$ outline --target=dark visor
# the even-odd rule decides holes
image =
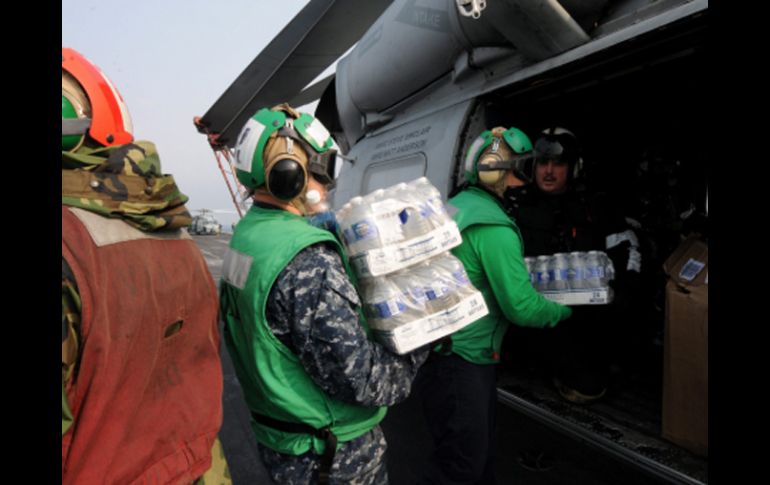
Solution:
[[[552,155],[547,154],[535,156],[535,164],[546,164],[551,161],[555,164],[567,164],[568,162],[562,159],[560,155]]]

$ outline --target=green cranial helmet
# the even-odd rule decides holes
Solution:
[[[251,190],[266,184],[266,173],[270,170],[273,160],[266,160],[266,149],[277,137],[292,138],[303,150],[289,157],[305,167],[302,171],[322,172],[329,168],[331,174],[334,174],[334,157],[318,156],[328,153],[333,144],[330,134],[320,122],[309,114],[297,112],[287,105],[283,104],[270,109],[266,108],[261,109],[246,122],[239,135],[235,147],[235,159],[236,175],[240,183]]]
[[[512,150],[515,155],[511,160],[503,160],[493,165],[487,165],[486,170],[503,170],[512,169],[517,177],[527,182],[531,182],[533,161],[532,154],[532,144],[528,136],[522,131],[514,127],[507,129],[500,127],[485,131],[474,140],[467,153],[464,162],[464,176],[469,183],[476,184],[479,180],[478,174],[479,170],[478,163],[481,156],[494,143],[495,139],[502,138],[507,146]]]
[[[274,133],[284,126],[287,115],[281,111],[273,111],[264,107],[248,120],[240,132],[235,148],[235,159],[236,175],[240,183],[248,188],[253,189],[264,184],[265,180],[265,173],[263,155],[267,142]]]
[[[62,95],[62,119],[79,119],[78,113],[71,100]],[[78,134],[74,135],[66,135],[62,134],[62,150],[70,150],[78,146],[84,136]]]

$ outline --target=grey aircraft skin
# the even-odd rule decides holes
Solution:
[[[708,155],[706,150],[708,73],[706,38],[709,21],[707,0],[487,0],[478,18],[462,15],[462,11],[480,3],[460,0],[311,0],[196,122],[197,129],[208,136],[214,151],[230,155],[241,127],[257,109],[287,101],[295,107],[319,99],[315,115],[328,127],[345,156],[336,186],[329,199],[337,209],[353,197],[426,175],[445,198],[464,183],[464,156],[473,140],[484,130],[497,125],[518,127],[533,138],[547,126],[566,126],[580,137],[595,182],[621,194],[634,185],[642,158],[652,153],[671,153],[688,180],[675,195],[689,198],[695,211],[707,213]],[[519,383],[499,386],[500,402],[638,469],[639,473],[670,483],[708,483],[708,461],[660,438],[660,407],[631,406],[610,400],[595,408],[564,407],[539,388],[522,394]],[[334,74],[311,84],[329,65],[338,60]]]

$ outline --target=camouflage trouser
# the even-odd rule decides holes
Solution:
[[[232,485],[232,481],[220,440],[217,437],[212,448],[212,461],[211,468],[202,476],[190,485]]]
[[[349,442],[344,443],[335,455],[331,470],[330,485],[387,485],[388,481],[385,454],[387,445],[380,427],[376,426],[372,430]],[[299,456],[295,456],[279,453],[260,444],[259,451],[263,462],[271,478],[275,483],[283,485],[305,485],[318,483],[318,475],[321,457],[311,451]]]

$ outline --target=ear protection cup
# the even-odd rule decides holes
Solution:
[[[293,199],[302,193],[307,183],[307,173],[305,167],[297,161],[289,158],[282,158],[270,165],[267,170],[266,177],[266,186],[268,191],[277,198],[283,200],[288,201]]]
[[[300,145],[295,143],[294,139],[276,134],[271,137],[266,144],[263,157],[265,164],[264,184],[268,192],[275,197],[284,201],[291,201],[304,192],[306,188],[308,177],[306,155]]]
[[[491,144],[482,155],[478,162],[477,167],[479,181],[484,184],[489,186],[493,186],[502,180],[505,174],[505,170],[485,170],[486,166],[502,161],[506,158],[510,157],[513,153],[509,147],[502,142],[503,128],[495,128],[490,132],[494,135],[500,135],[493,138]]]
[[[581,156],[574,165],[571,175],[572,179],[576,179],[580,177],[583,171],[583,160]]]
[[[503,177],[505,172],[501,170],[497,170],[493,171],[479,171],[478,175],[481,182],[486,185],[493,185],[499,182]]]
[[[503,171],[490,171],[486,172],[480,172],[479,177],[480,181],[486,185],[494,185],[500,181],[503,177],[504,173]]]

